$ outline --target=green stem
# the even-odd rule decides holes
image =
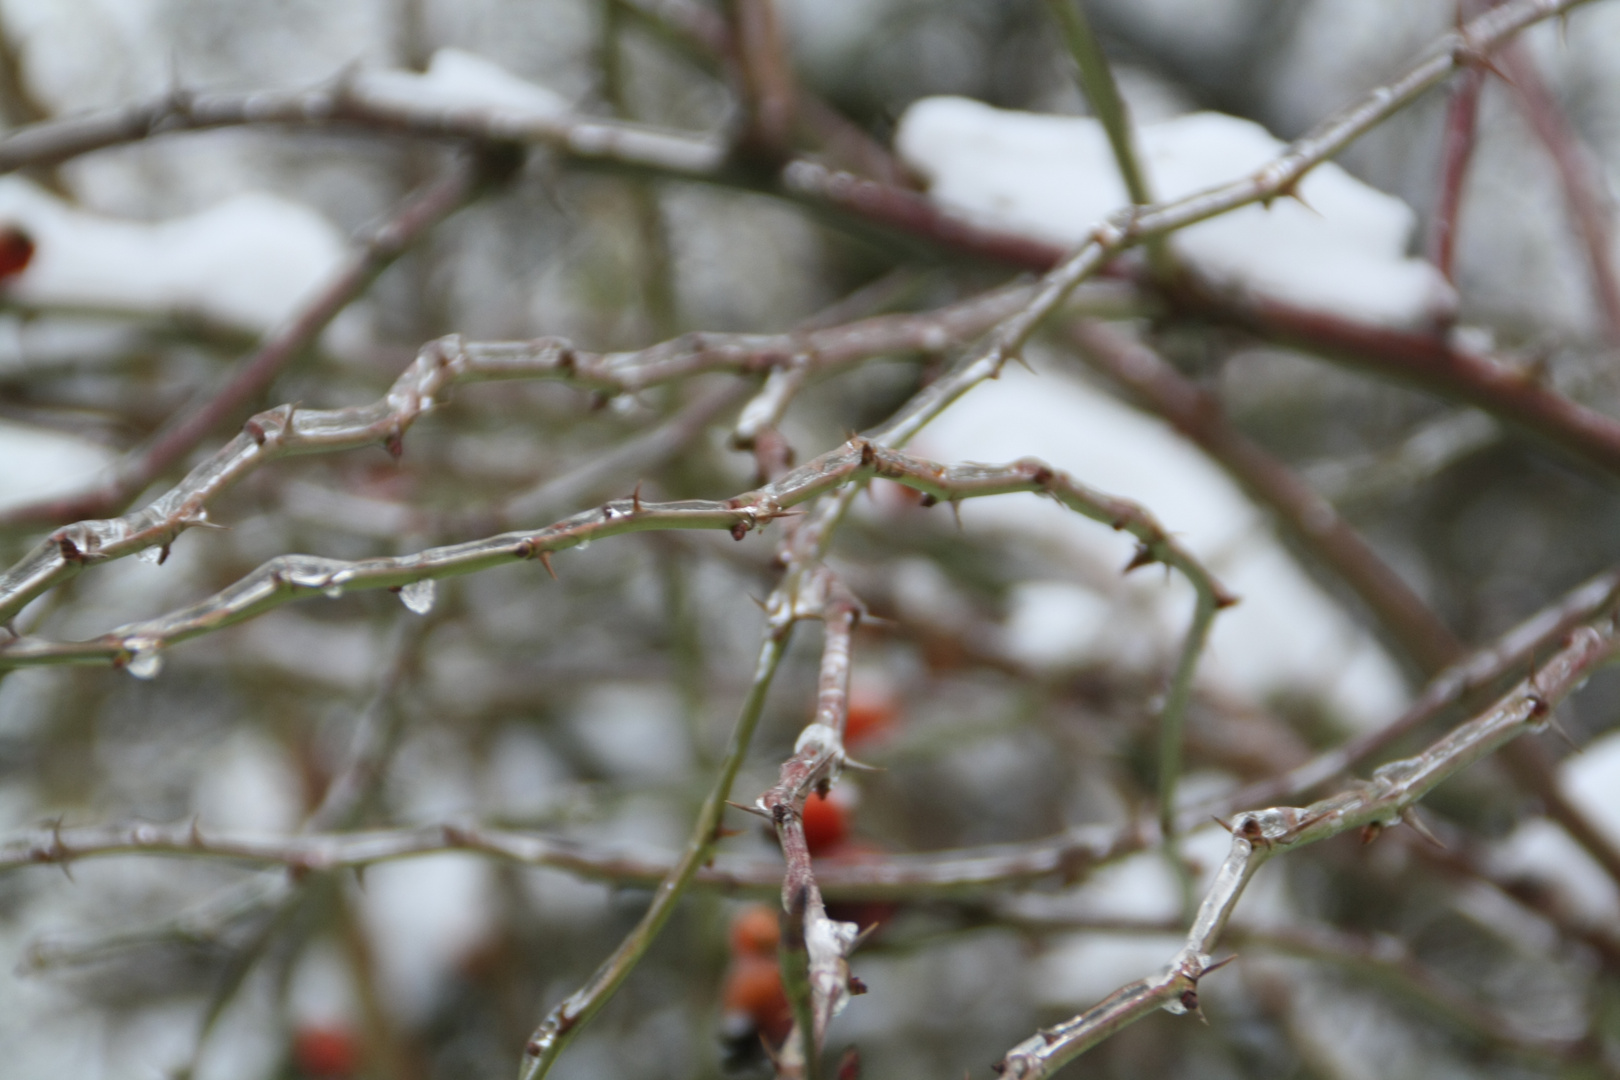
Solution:
[[[752,684],[744,702],[716,782],[706,798],[681,858],[659,885],[649,907],[639,923],[585,985],[551,1011],[532,1034],[520,1070],[520,1080],[542,1080],[576,1033],[606,1004],[653,943],[699,868],[710,859],[726,802],[749,745],[771,685],[791,633],[792,622],[773,628],[763,643]]]
[[[1159,718],[1159,742],[1158,795],[1162,836],[1173,837],[1175,828],[1175,791],[1181,769],[1183,735],[1196,667],[1219,606],[1217,598],[1210,589],[1199,587],[1195,609]]]

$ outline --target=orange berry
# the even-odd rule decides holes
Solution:
[[[29,234],[17,225],[0,225],[0,279],[8,278],[19,273],[27,267],[35,250],[35,244]]]
[[[879,740],[886,736],[897,724],[899,712],[895,694],[886,688],[858,684],[851,687],[845,730],[845,744],[851,747]]]
[[[810,795],[806,802],[802,817],[806,842],[811,855],[823,855],[834,849],[847,838],[849,831],[848,814],[843,806],[817,792]]]
[[[309,1025],[300,1028],[295,1035],[292,1055],[297,1069],[305,1075],[323,1080],[339,1080],[355,1075],[360,1061],[360,1052],[354,1035],[345,1028],[323,1025]]]
[[[787,1037],[792,1025],[792,1012],[781,983],[777,959],[746,953],[735,957],[725,981],[722,1001],[728,1019],[726,1028],[736,1030],[734,1018],[745,1017],[755,1030],[773,1044],[779,1044]]]
[[[743,909],[733,920],[730,931],[730,947],[734,956],[751,955],[775,956],[780,937],[779,919],[771,905],[755,904]]]

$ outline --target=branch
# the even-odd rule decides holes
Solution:
[[[242,477],[264,463],[286,455],[348,450],[380,443],[397,453],[405,431],[460,383],[496,379],[551,379],[606,393],[630,393],[665,382],[714,371],[745,373],[770,370],[801,355],[813,356],[817,371],[827,372],[872,355],[912,351],[936,351],[976,335],[1024,301],[1026,290],[1012,289],[988,293],[930,313],[881,316],[800,335],[693,334],[634,353],[590,354],[557,337],[510,343],[465,343],[456,335],[428,344],[382,398],[369,405],[331,410],[299,409],[287,404],[249,419],[242,433],[192,470],[181,482],[143,509],[113,520],[85,520],[56,530],[0,577],[0,625],[12,619],[29,601],[80,573],[88,565],[168,546],[184,530],[207,523],[207,505]]]
[[[803,1074],[815,1078],[828,1024],[847,1005],[850,997],[849,955],[858,940],[859,928],[853,923],[835,921],[828,916],[816,881],[802,819],[805,803],[812,792],[826,793],[847,761],[843,738],[847,718],[853,628],[862,611],[858,601],[824,567],[815,577],[825,634],[815,715],[796,741],[794,754],[781,766],[778,783],[758,797],[756,805],[774,824],[787,867],[782,882],[782,903],[789,922],[801,935],[809,994],[810,1028],[799,1032],[804,1037]],[[784,937],[784,947],[800,945]]]
[[[1601,166],[1565,115],[1529,53],[1516,41],[1506,46],[1498,58],[1512,92],[1557,169],[1568,208],[1586,256],[1595,299],[1610,343],[1620,343],[1620,282],[1614,267],[1612,211]]]
[[[155,674],[160,650],[172,644],[248,619],[292,600],[376,588],[400,589],[422,581],[471,573],[522,560],[549,561],[552,554],[607,536],[658,529],[725,529],[738,538],[785,515],[793,507],[848,484],[879,476],[913,487],[937,501],[1021,492],[1043,492],[1076,512],[1134,535],[1143,544],[1142,562],[1161,562],[1178,570],[1218,607],[1233,602],[1230,596],[1142,507],[1095,491],[1029,458],[1008,466],[941,466],[858,438],[790,472],[776,482],[724,501],[644,502],[637,497],[617,500],[533,532],[512,532],[408,555],[347,561],[306,555],[279,555],[217,594],[164,616],[123,626],[83,642],[57,642],[29,636],[0,641],[0,668],[60,663],[107,663],[133,667],[137,674]]]
[[[1190,384],[1148,349],[1100,326],[1079,325],[1070,332],[1098,366],[1132,389],[1204,449],[1263,505],[1269,506],[1308,551],[1346,582],[1425,673],[1436,674],[1465,655],[1462,644],[1338,514],[1291,470],[1225,424],[1215,398]],[[1543,802],[1548,812],[1620,884],[1620,851],[1559,788],[1551,766],[1533,743],[1510,746],[1504,757],[1521,785]],[[1377,736],[1380,747],[1412,717],[1428,714],[1417,705]],[[1162,803],[1167,837],[1171,810]],[[1373,739],[1364,737],[1355,744],[1358,753]]]
[[[165,824],[128,823],[87,826],[51,825],[0,837],[0,873],[32,866],[68,865],[84,859],[127,856],[165,856],[210,859],[252,866],[284,867],[300,873],[358,869],[379,863],[446,852],[474,853],[519,864],[559,869],[584,879],[637,888],[652,888],[670,872],[674,862],[607,850],[560,837],[467,823],[448,823],[409,828],[271,836],[213,831],[192,820]],[[1055,878],[1072,883],[1095,867],[1145,849],[1149,836],[1141,829],[1081,825],[1058,835],[1028,842],[913,854],[892,854],[856,861],[823,860],[817,869],[818,884],[826,895],[839,899],[911,899],[961,894]],[[699,868],[693,883],[721,891],[760,895],[781,894],[783,865],[774,859],[720,858]]]
[[[1460,76],[1448,102],[1442,138],[1440,184],[1426,245],[1427,259],[1438,268],[1447,281],[1454,281],[1454,257],[1464,182],[1476,143],[1479,103],[1485,77],[1484,66],[1467,68]],[[1477,11],[1481,5],[1480,0],[1459,0],[1458,13]]]
[[[575,1034],[608,1001],[654,941],[685,890],[711,856],[730,789],[745,756],[776,669],[784,653],[794,620],[773,618],[716,781],[706,797],[682,856],[660,880],[649,907],[633,930],[581,988],[550,1010],[533,1032],[525,1048],[520,1074],[523,1080],[537,1080],[545,1076]]]
[[[1077,320],[1067,326],[1067,335],[1090,365],[1124,388],[1132,399],[1169,422],[1178,432],[1201,448],[1255,500],[1273,511],[1280,523],[1314,555],[1349,584],[1376,614],[1397,641],[1426,670],[1435,670],[1457,658],[1451,632],[1362,539],[1327,500],[1316,494],[1295,472],[1229,424],[1215,395],[1189,380],[1148,346],[1107,325]]]
[[[1197,982],[1217,966],[1210,955],[1247,882],[1270,856],[1366,826],[1380,828],[1396,823],[1401,815],[1434,787],[1523,734],[1544,729],[1553,708],[1620,649],[1612,613],[1592,624],[1576,629],[1535,678],[1526,680],[1489,710],[1458,727],[1416,757],[1386,764],[1374,772],[1372,780],[1304,808],[1282,807],[1242,814],[1234,821],[1232,846],[1190,929],[1185,944],[1163,972],[1124,987],[1091,1010],[1016,1045],[997,1065],[998,1074],[1018,1080],[1044,1077],[1119,1030],[1161,1008],[1179,1014],[1197,1010]]]
[[[1620,602],[1620,571],[1611,570],[1585,583],[1506,632],[1493,643],[1475,651],[1438,673],[1400,716],[1380,729],[1364,734],[1281,775],[1256,782],[1236,792],[1225,805],[1233,807],[1250,806],[1302,795],[1338,776],[1343,775],[1465,698],[1530,665],[1536,657],[1578,627]]]

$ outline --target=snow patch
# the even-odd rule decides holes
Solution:
[[[243,193],[193,215],[152,223],[125,220],[79,210],[22,177],[0,177],[0,220],[20,225],[35,239],[36,251],[31,266],[7,286],[8,294],[27,304],[166,313],[194,313],[262,333],[288,319],[343,263],[348,244],[335,227],[308,206],[266,193]]]
[[[111,464],[114,456],[105,449],[81,439],[30,425],[0,420],[0,489],[0,511],[80,491],[105,467]]]
[[[1454,294],[1433,265],[1404,255],[1416,218],[1404,203],[1357,180],[1328,162],[1311,171],[1298,188],[1308,207],[1288,198],[1245,207],[1179,231],[1174,244],[1183,255],[1218,282],[1255,288],[1276,297],[1362,319],[1397,325],[1423,324],[1455,306]],[[934,199],[985,223],[1065,245],[1080,244],[1100,222],[1129,203],[1100,122],[1092,118],[1049,116],[1001,110],[961,97],[936,97],[914,103],[903,116],[895,143],[903,159],[927,179]],[[1137,127],[1137,143],[1153,194],[1160,200],[1179,198],[1253,173],[1281,155],[1286,146],[1254,122],[1205,111]]]
[[[1033,455],[1085,484],[1141,503],[1241,601],[1218,616],[1199,672],[1257,699],[1283,691],[1319,697],[1357,727],[1385,722],[1398,713],[1408,695],[1400,670],[1377,643],[1308,577],[1273,535],[1263,514],[1222,471],[1163,422],[1136,411],[1078,380],[1048,369],[1038,376],[1010,365],[1000,379],[975,389],[928,427],[916,443],[920,454],[945,462],[1006,462]],[[963,518],[967,530],[1018,528],[1052,536],[1087,560],[1123,568],[1135,546],[1130,537],[1036,498],[1013,496],[976,502]],[[1075,608],[1061,625],[1052,610],[1073,603],[1073,587],[1037,582],[1018,590],[1010,634],[1013,642],[1054,634],[1051,642],[1031,644],[1031,660],[1072,662],[1086,649],[1120,649],[1123,633],[1093,633],[1096,617],[1091,601]],[[1193,594],[1181,578],[1156,567],[1138,571],[1123,582],[1131,601],[1148,605],[1157,618],[1113,621],[1157,640],[1159,656],[1177,649],[1191,613]]]
[[[453,109],[494,109],[551,115],[570,111],[570,103],[556,92],[516,76],[495,62],[479,55],[452,48],[442,48],[435,52],[425,73],[392,70],[365,72],[356,77],[356,87],[362,95],[402,106]]]
[[[383,992],[400,1014],[418,1020],[430,1011],[448,979],[484,942],[494,916],[494,886],[490,864],[476,857],[450,853],[369,867],[359,901],[373,946]]]

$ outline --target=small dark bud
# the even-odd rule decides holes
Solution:
[[[738,521],[731,526],[730,532],[734,540],[739,541],[743,540],[749,531],[749,526],[747,522],[743,521]]]

